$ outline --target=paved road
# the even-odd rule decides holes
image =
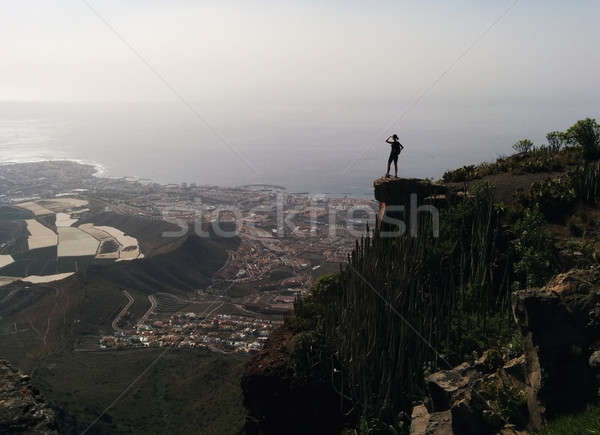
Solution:
[[[117,331],[121,331],[121,329],[118,325],[121,319],[127,312],[135,300],[134,299],[126,290],[123,290],[123,294],[127,297],[128,301],[128,302],[115,318],[112,323],[112,326],[113,330]]]
[[[157,300],[155,296],[154,295],[150,295],[149,294],[148,299],[150,303],[150,307],[138,321],[137,323],[140,324],[146,321],[149,316],[153,313],[157,305]]]

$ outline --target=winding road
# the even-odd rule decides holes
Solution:
[[[141,324],[144,323],[153,312],[157,305],[157,300],[155,296],[154,295],[150,295],[149,294],[148,299],[150,303],[150,307],[138,321],[137,324]]]
[[[127,297],[128,301],[128,302],[115,318],[112,323],[112,326],[113,330],[117,331],[121,331],[122,330],[118,325],[121,319],[127,312],[131,306],[135,301],[133,297],[130,295],[128,291],[124,290],[123,289],[123,294]]]

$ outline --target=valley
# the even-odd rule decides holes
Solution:
[[[183,402],[188,393],[206,416],[201,425],[212,433],[235,433],[244,423],[245,411],[241,402],[240,380],[247,357],[261,350],[272,331],[280,326],[299,295],[305,294],[319,274],[336,270],[373,214],[373,200],[288,194],[276,186],[248,186],[241,188],[221,188],[213,186],[162,186],[144,180],[96,178],[92,168],[72,162],[45,162],[0,166],[0,352],[0,356],[30,374],[57,412],[57,419],[65,433],[79,433],[93,423],[88,433],[109,433],[144,428],[144,433],[154,433],[158,424],[171,424],[190,409],[176,407],[167,385],[186,383],[187,387],[177,387]],[[117,407],[105,409],[140,372],[143,378],[120,399]],[[218,411],[224,399],[232,415]],[[153,406],[156,389],[166,395]],[[137,406],[132,417],[131,399],[149,406]]]

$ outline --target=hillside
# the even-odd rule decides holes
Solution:
[[[164,221],[145,217],[120,214],[112,212],[101,211],[83,217],[78,223],[78,225],[89,223],[99,226],[106,226],[118,228],[126,234],[133,236],[140,241],[142,251],[148,256],[152,256],[171,249],[171,245],[179,240],[180,237],[175,238],[163,237],[163,233],[168,232],[175,232],[179,230],[177,226]]]
[[[228,255],[223,243],[230,247],[231,242],[228,238],[224,243],[219,240],[203,238],[193,235],[172,243],[172,251],[160,253],[145,259],[133,262],[129,264],[119,263],[104,267],[95,267],[90,269],[89,274],[91,280],[98,275],[109,277],[111,281],[118,285],[147,292],[152,289],[173,290],[177,292],[184,292],[206,287],[210,284],[212,274],[226,263]]]
[[[249,412],[248,429],[261,434],[318,432],[328,420],[353,433],[467,434],[498,433],[509,434],[534,432],[560,415],[581,410],[598,395],[596,351],[600,337],[594,308],[597,298],[600,234],[596,219],[600,210],[600,127],[591,119],[580,121],[566,132],[550,132],[547,145],[535,146],[526,139],[515,144],[516,155],[447,172],[439,182],[384,178],[374,181],[376,199],[381,203],[377,226],[358,242],[342,272],[319,280],[308,297],[296,300],[294,316],[289,318],[276,341],[249,363],[243,382],[246,402]],[[317,398],[309,408],[301,399],[303,388],[314,388]],[[286,421],[279,410],[279,397],[289,397]],[[330,397],[338,397],[338,407],[330,408]],[[317,409],[331,409],[325,417]]]
[[[246,359],[244,355],[225,355],[199,350],[157,349],[137,349],[117,351],[89,351],[97,347],[98,337],[114,334],[114,320],[124,304],[123,288],[136,300],[129,308],[127,315],[133,319],[140,319],[150,307],[148,295],[164,290],[183,297],[210,284],[212,275],[226,263],[229,250],[237,247],[238,239],[202,238],[192,235],[164,240],[161,233],[174,228],[143,219],[106,213],[89,218],[95,223],[117,226],[136,236],[150,255],[143,259],[92,266],[85,275],[77,274],[60,281],[37,285],[19,281],[0,288],[0,356],[28,373],[55,412],[60,433],[82,433],[140,372],[140,367],[147,367],[155,361],[141,383],[130,390],[118,406],[108,411],[87,433],[164,433],[165,428],[196,432],[233,434],[242,427],[245,413],[242,403],[239,382]]]

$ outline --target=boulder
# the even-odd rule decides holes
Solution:
[[[473,380],[481,377],[481,373],[473,369],[469,363],[466,362],[450,370],[445,370],[434,373],[427,378],[427,384],[430,396],[432,400],[433,410],[438,411],[448,410],[456,400],[459,395]]]
[[[418,405],[413,408],[411,419],[411,424],[409,434],[412,435],[453,435],[454,433],[452,426],[452,416],[450,411],[437,412],[430,414],[424,405]]]
[[[583,407],[597,396],[599,384],[595,376],[599,374],[600,362],[600,355],[594,353],[600,343],[600,272],[597,267],[590,269],[575,269],[556,276],[543,288],[518,291],[513,294],[513,313],[522,334],[526,361],[527,398],[532,428],[537,429],[542,427],[547,418],[561,412],[574,412]]]
[[[520,356],[511,360],[504,364],[502,368],[502,372],[505,378],[508,378],[518,385],[525,386],[527,381],[526,380],[526,359],[524,354]]]
[[[516,358],[505,364],[496,358],[500,355],[495,351],[487,351],[471,365],[466,362],[449,370],[437,372],[426,378],[433,409],[438,413],[450,411],[453,433],[466,435],[495,434],[508,424],[515,424],[521,428],[527,424],[527,409],[524,390],[525,385],[510,374],[514,371],[518,373],[519,364],[523,369],[524,357]],[[416,427],[423,427],[426,417],[418,418],[421,411],[415,408],[413,412],[413,421]],[[432,427],[428,421],[426,427]]]

